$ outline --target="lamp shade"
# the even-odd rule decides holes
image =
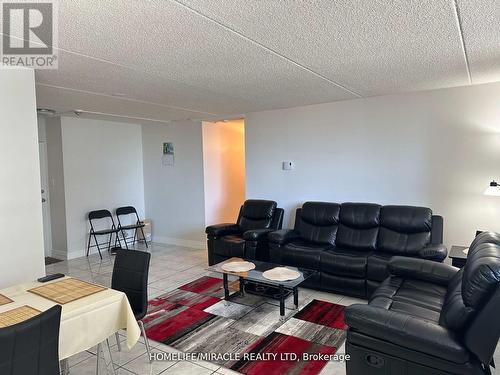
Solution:
[[[489,185],[484,192],[484,195],[495,196],[500,196],[500,188],[497,182],[493,181]]]

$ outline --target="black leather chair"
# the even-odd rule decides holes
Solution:
[[[433,215],[429,208],[408,206],[384,206],[368,203],[347,203],[307,202],[297,210],[294,229],[276,231],[269,234],[270,260],[275,263],[307,268],[318,271],[317,277],[306,281],[305,286],[364,298],[370,295],[388,275],[387,264],[392,256],[399,255],[434,260],[440,262],[447,256],[446,247],[442,244],[443,220],[441,216]]]
[[[500,246],[500,235],[492,232],[482,232],[471,244],[465,266],[460,270],[449,265],[418,259],[402,257],[393,257],[389,265],[390,275],[373,294],[368,305],[351,305],[345,309],[345,318],[348,325],[346,351],[352,358],[346,363],[347,375],[386,374],[489,374],[489,367],[500,336]]]
[[[61,305],[57,305],[34,317],[20,323],[0,329],[0,374],[19,375],[58,375],[60,370],[58,354],[59,348],[59,336],[61,312]]]
[[[116,254],[113,270],[111,284],[111,288],[122,292],[126,294],[136,319],[140,327],[146,346],[148,357],[151,360],[149,343],[142,320],[146,314],[148,305],[148,294],[147,290],[149,269],[151,254],[146,252],[133,250],[118,250]],[[119,350],[121,349],[118,334],[116,332],[116,339]]]
[[[283,209],[277,207],[277,202],[266,200],[247,200],[241,208],[237,219],[236,224],[219,224],[206,227],[209,266],[233,257],[260,260],[265,261],[269,259],[269,254],[267,242],[267,234],[282,227]]]

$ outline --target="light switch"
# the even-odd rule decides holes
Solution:
[[[295,166],[293,161],[283,161],[282,164],[282,170],[293,170]]]

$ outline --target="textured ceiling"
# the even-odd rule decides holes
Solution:
[[[159,120],[192,119],[214,119],[240,115],[248,112],[343,100],[361,97],[482,83],[500,80],[500,7],[496,0],[350,0],[150,0],[59,0],[59,70],[36,72],[38,105],[63,112],[75,109]]]

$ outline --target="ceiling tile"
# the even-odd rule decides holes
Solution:
[[[208,114],[204,115],[199,113],[173,109],[146,103],[140,103],[119,98],[98,95],[90,93],[71,90],[61,88],[49,87],[38,84],[36,88],[37,100],[37,108],[48,108],[60,113],[71,112],[76,109],[107,114],[114,114],[122,116],[128,116],[162,121],[169,120],[212,118],[214,117]]]
[[[140,71],[133,70],[120,65],[111,64],[95,59],[66,52],[59,51],[59,68],[55,70],[40,70],[36,72],[36,78],[38,83],[94,92],[110,95],[121,94],[126,98],[154,103],[178,109],[186,109],[194,112],[199,111],[216,115],[233,112],[235,108],[241,111],[245,111],[252,107],[251,103],[241,99],[186,85],[179,82],[166,79]]]
[[[472,82],[475,84],[500,81],[500,4],[498,0],[458,0],[457,2],[462,22],[462,27],[464,34],[464,38],[471,74]]]
[[[163,0],[141,1],[66,0],[60,2],[59,32],[59,45],[62,49],[120,64],[189,86],[205,90],[251,104],[246,110],[260,110],[325,102],[353,98],[353,95],[324,79],[249,41],[205,18],[197,15],[177,3]],[[237,112],[241,112],[239,106],[229,106]],[[190,105],[191,109],[199,109]]]
[[[325,76],[363,95],[374,95],[468,84],[468,76],[457,23],[452,1],[448,0],[335,0],[298,1],[294,0],[273,1],[221,0],[178,0],[187,6]]]

